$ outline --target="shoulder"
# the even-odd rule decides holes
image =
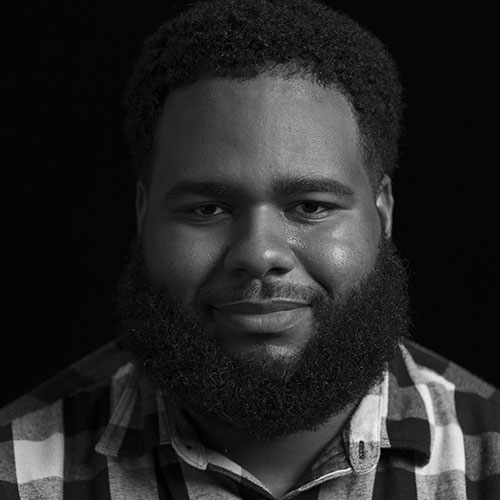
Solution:
[[[433,443],[433,452],[438,459],[436,469],[453,458],[454,468],[465,471],[468,490],[490,488],[492,480],[498,488],[500,474],[500,390],[455,363],[424,347],[409,341],[403,350],[407,372],[425,405]]]
[[[8,425],[14,421],[34,413],[47,411],[61,404],[64,399],[68,399],[80,393],[86,393],[95,397],[104,389],[110,385],[111,376],[122,366],[130,361],[129,354],[120,349],[116,341],[108,343],[84,357],[41,384],[28,393],[18,398],[0,409],[0,427]]]
[[[28,498],[44,498],[47,491],[53,492],[56,499],[69,465],[64,461],[69,451],[73,456],[80,456],[89,470],[80,471],[82,476],[88,477],[105,466],[99,455],[91,453],[109,419],[109,410],[113,389],[121,383],[121,378],[126,378],[127,367],[131,366],[128,354],[120,349],[115,342],[111,342],[73,364],[27,394],[19,398],[0,410],[0,497],[18,498],[18,488],[22,488]]]
[[[453,392],[455,401],[457,405],[457,410],[464,409],[471,411],[475,409],[488,410],[495,413],[500,411],[500,390],[474,374],[450,360],[425,347],[409,340],[405,345],[413,363],[412,375],[415,382],[424,384],[435,390],[444,387]]]
[[[64,452],[69,440],[91,446],[109,417],[110,387],[122,371],[120,367],[127,366],[129,359],[128,354],[120,349],[115,342],[111,342],[73,364],[27,394],[15,400],[0,410],[0,487],[5,488],[20,482],[27,482],[29,478],[19,478],[20,470],[24,471],[29,470],[29,476],[46,481],[55,481],[62,473]]]

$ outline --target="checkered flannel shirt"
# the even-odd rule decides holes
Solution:
[[[273,499],[272,495],[260,481],[226,457],[203,446],[180,411],[138,373],[127,354],[111,343],[83,359],[30,394],[19,399],[0,412],[0,500],[38,500],[47,499],[94,500],[213,499]],[[499,391],[450,362],[413,343],[406,343],[381,382],[360,403],[342,433],[325,447],[320,457],[298,484],[282,498],[287,499],[384,499],[448,499],[500,499],[500,400]]]

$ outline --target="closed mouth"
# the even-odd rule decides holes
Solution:
[[[310,304],[306,302],[302,302],[294,300],[278,299],[271,299],[264,301],[248,301],[244,300],[218,304],[213,305],[214,308],[224,311],[240,314],[266,314],[281,311],[286,311],[309,306]]]
[[[280,300],[258,301],[239,301],[214,305],[213,310],[214,318],[223,330],[234,332],[254,333],[263,334],[277,334],[289,332],[303,322],[308,317],[311,310],[308,303],[278,299]]]

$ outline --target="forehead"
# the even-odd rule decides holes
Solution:
[[[366,177],[362,163],[358,127],[350,105],[344,95],[332,88],[326,88],[301,77],[284,78],[278,75],[264,74],[246,81],[221,78],[204,78],[189,86],[173,91],[166,99],[156,132],[155,141],[156,152],[154,164],[153,180],[171,183],[180,178],[194,180],[205,177],[212,180],[233,178],[248,184],[260,184],[273,177],[316,174],[322,176],[334,174],[338,177]]]

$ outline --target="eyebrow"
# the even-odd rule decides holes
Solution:
[[[310,192],[322,192],[334,194],[343,198],[351,198],[355,196],[355,191],[349,186],[339,181],[328,178],[313,178],[300,176],[276,181],[274,188],[275,191],[282,194],[289,195],[302,194]]]
[[[165,195],[166,199],[176,198],[192,194],[193,195],[223,197],[229,196],[238,190],[236,188],[224,183],[209,181],[181,181],[168,190]]]
[[[341,182],[327,178],[305,177],[300,176],[276,180],[272,186],[272,192],[276,195],[288,196],[316,192],[330,193],[343,198],[351,198],[355,197],[355,192],[352,188]],[[234,197],[241,196],[244,190],[242,186],[230,184],[224,182],[210,181],[196,181],[186,180],[178,183],[168,190],[165,194],[165,199],[171,199],[178,198],[189,195],[196,195],[210,197]]]

